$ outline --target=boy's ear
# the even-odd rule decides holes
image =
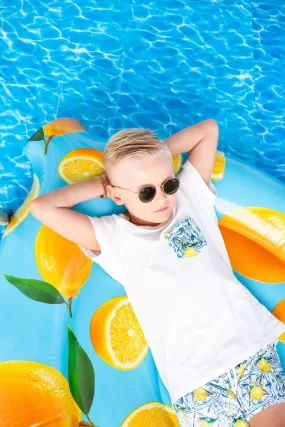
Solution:
[[[117,195],[116,190],[112,185],[108,184],[106,187],[107,191],[107,196],[113,200],[117,205],[122,205],[124,204],[120,197]]]

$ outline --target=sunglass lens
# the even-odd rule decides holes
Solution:
[[[177,178],[172,178],[165,182],[164,187],[165,194],[166,193],[170,195],[176,193],[179,187],[179,179]]]
[[[139,198],[143,203],[147,203],[153,200],[155,196],[156,192],[156,190],[154,187],[148,186],[143,188],[142,188],[139,193]]]

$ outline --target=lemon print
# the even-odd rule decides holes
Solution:
[[[203,388],[201,387],[194,390],[194,399],[199,401],[203,401],[206,400],[207,397],[209,393]]]
[[[0,363],[0,427],[15,426],[27,427],[36,426],[44,426],[52,425],[52,427],[78,427],[81,419],[81,414],[79,409],[74,401],[70,391],[68,382],[62,374],[54,368],[40,363],[29,361],[9,361]]]
[[[232,266],[234,270],[248,278],[262,282],[273,283],[279,283],[285,281],[285,214],[268,208],[258,207],[247,207],[234,210],[220,219],[219,224],[231,261]]]
[[[35,256],[38,269],[41,275],[46,282],[52,285],[66,298],[70,298],[76,296],[81,288],[88,278],[92,267],[92,261],[86,257],[77,245],[61,236],[43,224],[38,233],[35,242]]]
[[[68,133],[73,132],[86,132],[81,123],[77,120],[69,118],[59,118],[48,123],[43,126],[35,132],[29,140],[30,141],[38,141],[43,140],[45,145],[44,150],[44,155],[48,154],[47,153],[48,147],[50,142],[54,136],[61,136]]]
[[[262,371],[265,372],[270,372],[272,370],[272,366],[270,362],[268,362],[264,357],[260,359],[257,363],[258,368]]]
[[[210,179],[213,180],[221,180],[224,178],[224,174],[226,163],[226,158],[224,153],[220,151],[217,151],[216,154],[211,176]],[[177,154],[173,156],[172,157],[173,166],[175,174],[176,175],[178,175],[181,169],[182,165],[182,154]]]
[[[157,402],[151,402],[146,404],[139,407],[129,414],[123,422],[120,427],[163,427],[179,427],[178,421],[174,411],[170,406]]]
[[[79,121],[74,119],[68,118],[59,118],[57,119],[52,121],[42,126],[43,131],[45,136],[51,137],[56,136],[61,136],[68,133],[73,132],[86,132],[85,130]]]
[[[188,247],[184,249],[184,256],[187,257],[191,257],[196,256],[196,250],[192,247]]]
[[[4,232],[3,237],[7,236],[7,235],[15,229],[18,225],[24,221],[29,214],[30,212],[30,207],[31,203],[34,199],[38,197],[40,189],[40,186],[38,178],[34,173],[34,177],[32,186],[24,202],[17,210],[13,215],[9,223]]]
[[[232,390],[228,389],[226,391],[227,393],[231,398],[236,400],[236,395]]]
[[[253,386],[250,394],[251,398],[249,399],[254,400],[258,400],[262,399],[263,395],[267,393],[259,386],[255,385],[256,386]]]
[[[212,168],[211,180],[221,180],[224,178],[224,174],[226,162],[226,158],[223,152],[217,151],[216,154],[213,169]]]
[[[176,174],[177,176],[180,171],[182,166],[182,154],[177,154],[173,156],[172,155],[172,159],[175,176]]]
[[[104,173],[103,154],[101,151],[95,149],[87,148],[81,148],[72,151],[65,156],[60,162],[58,166],[58,171],[59,175],[66,183],[70,184],[86,180],[89,180],[103,174]]]
[[[238,419],[234,425],[234,427],[249,427],[249,425],[246,421],[239,419],[239,421]]]
[[[121,296],[109,300],[99,307],[92,317],[90,331],[92,343],[97,354],[107,363],[115,368],[122,370],[128,370],[136,368],[144,359],[148,351],[148,345],[142,330],[129,301],[126,296]]]
[[[242,362],[242,364],[240,364],[238,369],[237,372],[239,377],[241,377],[243,374],[245,370],[245,366]]]
[[[200,427],[212,427],[212,424],[207,423],[209,422],[203,421],[200,423]]]
[[[285,299],[282,299],[284,300],[279,301],[275,307],[272,312],[272,314],[285,324]],[[279,336],[279,340],[285,344],[285,332]]]

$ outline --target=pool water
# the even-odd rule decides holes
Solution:
[[[17,0],[13,2],[2,0],[0,7],[1,23],[0,98],[1,130],[0,153],[0,208],[14,210],[22,203],[31,185],[32,171],[24,152],[28,139],[41,125],[58,117],[72,117],[80,120],[86,129],[99,140],[106,141],[114,131],[129,127],[147,127],[152,129],[162,138],[206,118],[215,118],[220,126],[219,148],[259,167],[285,182],[284,104],[285,6],[282,0],[262,1],[224,0],[190,0],[130,0],[126,3],[119,0],[82,0],[78,2],[67,0]]]

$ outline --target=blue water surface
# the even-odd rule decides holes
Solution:
[[[230,0],[147,0],[82,0],[78,2],[67,0],[44,1],[40,0],[2,0],[0,4],[0,51],[0,116],[0,207],[15,209],[22,203],[31,185],[32,169],[23,153],[28,139],[41,125],[58,117],[71,117],[79,119],[87,130],[99,140],[106,141],[114,131],[127,127],[150,127],[162,138],[206,118],[215,118],[220,126],[219,149],[237,156],[285,181],[284,108],[285,6],[282,0],[262,1]]]

